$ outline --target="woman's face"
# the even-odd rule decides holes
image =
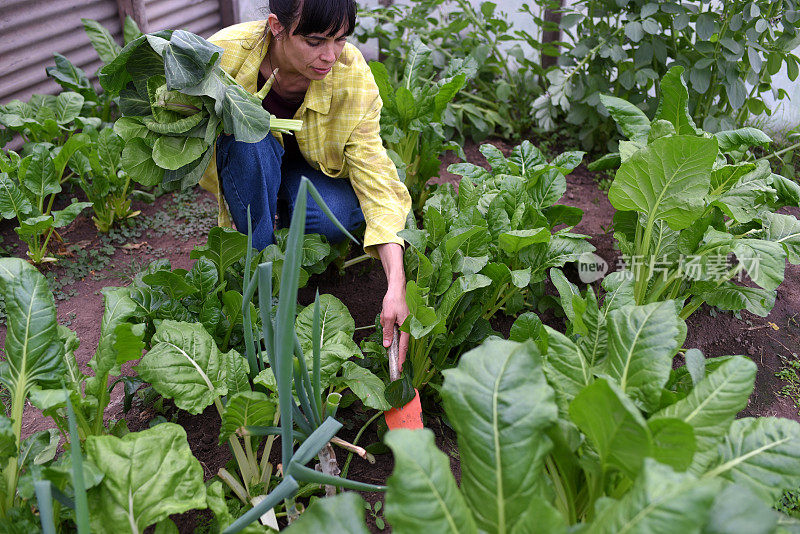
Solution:
[[[284,27],[279,23],[276,16],[270,23],[273,34],[278,36],[276,47],[280,49],[282,70],[287,74],[298,74],[310,80],[321,80],[328,74],[341,53],[346,42],[345,27],[341,28],[335,36],[329,36],[324,33],[305,35],[292,34],[297,23],[288,31],[282,31]]]

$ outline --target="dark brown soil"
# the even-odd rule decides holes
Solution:
[[[57,301],[59,321],[66,324],[77,333],[82,343],[76,354],[81,369],[88,373],[87,363],[97,347],[103,304],[100,288],[126,284],[136,271],[155,258],[168,258],[173,267],[189,268],[193,262],[188,256],[193,247],[205,241],[204,232],[215,222],[213,198],[206,192],[198,192],[188,206],[176,207],[172,195],[161,196],[153,205],[140,205],[141,217],[163,222],[142,230],[127,243],[118,245],[106,267],[98,272],[91,272],[62,289],[67,298]],[[783,384],[774,374],[781,368],[782,358],[791,358],[800,345],[800,267],[787,265],[785,282],[779,287],[774,309],[766,319],[743,312],[741,319],[726,313],[711,315],[709,309],[703,307],[690,318],[686,346],[699,348],[709,357],[731,354],[749,355],[759,366],[755,391],[744,414],[777,416],[800,420],[797,410],[789,399],[777,395]],[[358,327],[374,324],[387,285],[379,262],[371,261],[350,269],[341,277],[331,271],[311,279],[309,285],[300,292],[301,304],[310,304],[315,292],[334,294],[347,305]],[[618,254],[609,231],[613,209],[591,174],[581,165],[568,179],[568,190],[562,202],[584,209],[583,221],[574,230],[592,236],[591,243],[614,270]],[[191,448],[203,466],[206,479],[211,477],[231,458],[227,446],[217,445],[219,419],[214,409],[210,408],[198,416],[177,413],[177,422],[186,428]],[[393,462],[390,454],[379,454],[375,465],[354,457],[348,475],[353,479],[382,484],[391,473]],[[156,414],[151,407],[138,405],[127,415],[122,413],[121,388],[116,387],[106,415],[109,419],[125,417],[132,430],[144,429]],[[86,250],[96,250],[103,245],[91,221],[82,215],[62,234],[65,240]],[[438,445],[449,455],[454,473],[460,478],[455,434],[437,418],[431,417],[425,423],[436,433]],[[341,415],[348,426],[341,433],[345,439],[352,439],[370,415],[354,405]],[[51,426],[51,422],[29,405],[24,414],[23,434],[27,435]],[[181,532],[191,532],[196,525],[208,520],[207,515],[193,513],[178,517]],[[379,444],[380,417],[360,438],[361,445]],[[5,221],[0,224],[0,234],[4,248],[17,241],[12,223]],[[457,178],[446,171],[447,164],[457,161],[449,154],[444,160],[439,181],[457,184]],[[486,164],[476,145],[469,143],[465,149],[469,161]],[[493,326],[506,334],[511,323],[510,318],[502,318]],[[364,497],[371,503],[383,498],[381,494],[364,493]],[[513,145],[503,141],[492,142],[509,153]],[[52,272],[62,278],[70,275],[61,267],[55,267]],[[187,221],[186,214],[194,211],[205,216]],[[366,515],[373,533],[378,531],[371,516]],[[346,454],[339,450],[340,466],[344,465]],[[5,339],[5,328],[0,326],[0,341]],[[132,375],[131,365],[125,365],[123,372]],[[358,332],[359,338],[369,334],[368,330]],[[800,210],[788,211],[797,216]]]

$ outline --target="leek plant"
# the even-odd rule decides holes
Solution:
[[[329,396],[326,403],[322,403],[319,298],[315,299],[315,310],[313,324],[313,362],[310,373],[295,330],[297,299],[308,193],[322,208],[325,213],[349,237],[356,241],[336,219],[310,181],[302,178],[287,240],[286,254],[282,268],[281,286],[276,315],[272,318],[272,263],[261,263],[254,274],[250,276],[249,261],[245,262],[246,292],[244,302],[248,304],[257,287],[265,350],[261,352],[261,343],[253,335],[249,306],[242,307],[248,362],[251,376],[264,369],[264,352],[277,382],[279,401],[280,428],[248,428],[249,432],[255,434],[279,434],[281,441],[283,480],[270,494],[227,528],[223,534],[235,534],[284,500],[290,522],[298,516],[294,500],[302,482],[331,485],[362,491],[382,491],[383,487],[340,478],[328,472],[319,472],[304,465],[317,455],[323,460],[327,447],[343,424],[334,419],[339,398]],[[298,437],[302,443],[295,451],[294,443]],[[294,400],[293,389],[296,393],[300,404]]]

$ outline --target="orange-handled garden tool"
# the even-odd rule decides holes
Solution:
[[[420,397],[418,390],[415,389],[415,397],[406,405],[398,408],[394,408],[384,412],[387,425],[390,430],[403,428],[408,429],[419,429],[423,428]],[[401,368],[399,360],[399,341],[400,333],[398,328],[395,324],[394,329],[392,342],[388,350],[390,380],[393,381],[400,379],[400,374]]]

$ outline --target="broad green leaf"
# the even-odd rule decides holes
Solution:
[[[743,286],[729,282],[719,285],[714,282],[696,282],[691,289],[692,293],[699,296],[708,304],[723,310],[739,311],[745,309],[754,314],[761,317],[766,317],[773,308],[776,296],[775,291],[768,291],[760,288]]]
[[[0,172],[0,214],[5,219],[19,218],[31,212],[32,208],[30,201],[24,195],[17,185],[5,172]]]
[[[193,414],[199,413],[221,396],[227,394],[227,386],[225,380],[225,363],[212,338],[200,324],[165,320],[160,323],[152,339],[152,348],[142,359],[136,369],[143,379],[151,384],[162,396],[174,399],[176,406]]]
[[[81,94],[74,92],[62,92],[56,97],[55,120],[60,125],[68,124],[73,121],[79,116],[84,103],[84,98]]]
[[[202,177],[214,153],[214,146],[209,146],[205,153],[197,160],[186,165],[176,170],[168,170],[164,171],[164,183],[162,184],[165,188],[185,190],[190,188],[196,185]]]
[[[678,418],[693,427],[696,443],[695,465],[701,469],[708,463],[710,455],[714,455],[716,444],[722,439],[735,417],[746,405],[755,381],[756,364],[742,357],[733,357],[709,374],[691,391],[687,397],[661,410],[654,415],[651,421],[658,417]]]
[[[5,302],[7,328],[4,348],[5,364],[0,371],[0,381],[13,395],[19,392],[23,395],[34,385],[39,384],[44,387],[57,387],[65,371],[63,356],[64,344],[59,338],[54,300],[46,279],[30,263],[18,258],[0,258],[0,290]]]
[[[206,506],[205,488],[203,484],[203,469],[190,450],[184,429],[172,423],[164,423],[147,430],[128,434],[121,439],[113,436],[89,436],[86,442],[86,457],[106,475],[100,485],[88,491],[93,531],[115,533],[139,533],[149,526],[171,515]]]
[[[119,368],[120,360],[118,351],[115,346],[118,340],[119,333],[116,328],[127,322],[136,315],[137,308],[136,303],[129,297],[130,291],[126,288],[105,287],[102,291],[104,299],[104,309],[100,332],[100,338],[97,350],[87,365],[93,369],[98,380],[88,382],[86,392],[100,399],[107,385],[107,376],[115,369],[114,375],[119,374]],[[138,353],[137,358],[141,356],[141,352]]]
[[[646,459],[642,471],[631,489],[618,501],[605,498],[597,503],[598,512],[590,530],[599,534],[608,534],[624,532],[637,533],[662,532],[700,533],[703,524],[707,521],[711,505],[719,489],[719,484],[712,480],[699,480],[690,474],[674,472],[670,467],[659,463],[651,459]]]
[[[571,323],[575,324],[576,314],[573,307],[574,297],[580,297],[580,292],[577,286],[569,281],[560,269],[554,268],[550,270],[550,277],[552,282],[559,294],[560,302],[563,310],[567,318]]]
[[[568,406],[577,395],[588,385],[594,381],[594,377],[591,366],[574,342],[559,332],[547,326],[544,326],[547,338],[547,350],[544,356],[544,370],[549,382],[554,388],[560,411],[564,414],[568,413]]]
[[[198,288],[187,281],[185,275],[179,274],[173,271],[165,270],[160,270],[142,276],[142,282],[152,287],[157,287],[162,289],[166,295],[175,300],[180,300],[186,297],[199,293]]]
[[[744,268],[751,280],[766,290],[771,291],[775,289],[783,282],[786,257],[783,247],[778,243],[760,239],[736,239],[733,246],[733,252],[739,262]]]
[[[330,245],[322,240],[321,234],[306,234],[303,239],[302,258],[301,262],[304,267],[312,266],[320,262],[330,253]]]
[[[352,338],[355,328],[355,323],[346,306],[338,299],[331,295],[325,294],[319,296],[320,322],[320,360],[323,374],[326,382],[335,374],[343,362],[354,356],[361,357],[361,353]],[[307,306],[298,315],[295,322],[295,329],[310,369],[313,362],[312,350],[313,344],[312,338],[314,306]]]
[[[518,317],[514,322],[510,330],[509,338],[511,341],[524,342],[530,339],[534,341],[538,339],[542,329],[542,323],[538,316],[532,312],[525,312]]]
[[[673,124],[678,135],[700,135],[701,131],[697,129],[689,111],[689,96],[687,87],[682,77],[683,67],[679,66],[674,66],[665,74],[660,83],[661,97],[658,108],[655,115],[654,120],[667,120]]]
[[[398,534],[414,534],[425,531],[454,534],[476,534],[477,530],[472,512],[460,491],[452,474],[448,457],[435,446],[433,433],[429,429],[415,430],[391,430],[384,438],[394,455],[395,469],[387,481],[385,515],[394,532]]]
[[[168,78],[169,89],[176,89],[180,90],[199,84],[218,62],[223,53],[223,49],[190,32],[182,30],[178,30],[172,33],[169,46],[164,50],[164,63]]]
[[[766,213],[761,216],[764,223],[765,239],[780,244],[784,249],[787,255],[789,262],[794,265],[800,264],[800,221],[795,216],[773,213]]]
[[[92,202],[73,202],[64,209],[52,212],[53,222],[53,226],[56,228],[60,228],[66,226],[74,221],[75,219],[83,210],[92,206]]]
[[[230,351],[222,355],[225,367],[225,379],[229,397],[237,393],[251,391],[248,374],[249,374],[249,365],[245,357],[232,348]]]
[[[214,227],[209,232],[207,243],[192,250],[190,254],[191,259],[207,258],[213,262],[217,267],[218,271],[218,278],[222,279],[226,270],[240,259],[245,257],[247,244],[247,236],[239,232],[230,228]]]
[[[539,176],[535,184],[527,188],[532,201],[531,206],[538,210],[542,210],[555,204],[564,194],[567,188],[566,178],[562,173],[554,169],[549,169]]]
[[[126,142],[122,153],[121,160],[122,167],[131,177],[135,181],[147,187],[152,187],[160,184],[164,176],[164,169],[158,166],[153,159],[153,147],[140,137],[135,137],[130,139]]]
[[[40,215],[42,216],[30,217],[19,221],[20,226],[14,229],[22,239],[33,236],[40,235],[49,229],[53,227],[53,217],[50,215]]]
[[[525,140],[514,148],[511,154],[507,159],[508,162],[516,166],[520,176],[526,176],[538,165],[545,164],[546,160],[541,151],[528,140]]]
[[[647,142],[647,137],[650,130],[650,121],[642,110],[633,104],[623,99],[608,95],[600,95],[600,100],[617,124],[624,136],[631,140],[643,143]]]
[[[709,514],[709,520],[703,530],[703,534],[770,534],[775,532],[778,515],[766,504],[759,500],[757,496],[745,486],[737,484],[729,484],[717,496]]]
[[[537,229],[519,230],[514,230],[500,234],[498,237],[498,245],[503,251],[510,255],[514,255],[521,250],[526,247],[536,243],[547,243],[550,239],[550,232],[548,228],[535,228]]]
[[[216,267],[210,259],[204,257],[198,259],[186,275],[186,281],[196,288],[201,296],[207,297],[215,293],[218,288],[219,279]]]
[[[124,144],[124,140],[113,131],[113,129],[107,128],[101,131],[97,140],[97,152],[101,163],[107,175],[116,177],[117,169],[119,165]]]
[[[17,456],[17,451],[16,438],[13,429],[12,423],[10,419],[4,415],[0,415],[0,462],[1,460],[4,464],[8,458]]]
[[[713,134],[717,139],[720,152],[726,153],[735,150],[745,150],[754,146],[760,146],[766,148],[773,140],[760,130],[752,127],[739,128],[741,129],[723,131]]]
[[[203,113],[196,113],[177,120],[165,123],[161,123],[150,117],[143,117],[142,122],[148,130],[160,135],[165,134],[190,137],[187,133],[208,118]]]
[[[119,92],[119,105],[120,111],[125,115],[136,116],[147,116],[151,115],[152,111],[150,100],[147,92],[140,92],[132,82]],[[155,139],[155,135],[151,133],[151,136]]]
[[[585,435],[599,455],[604,472],[613,466],[630,478],[635,479],[641,468],[645,457],[650,456],[653,444],[651,434],[646,422],[636,406],[616,385],[601,378],[586,387],[574,398],[569,407],[569,413],[572,420]]]
[[[796,488],[800,482],[800,424],[793,420],[771,417],[745,418],[733,421],[727,434],[717,449],[718,455],[705,476],[709,478],[719,476],[747,487],[765,503],[771,505],[780,497],[784,489]]]
[[[142,34],[136,22],[130,15],[126,15],[125,20],[123,24],[123,31],[124,41],[126,45],[141,36]]]
[[[202,156],[208,148],[203,139],[191,137],[176,137],[164,135],[156,139],[153,146],[152,159],[159,167],[169,170],[176,170],[193,162]]]
[[[717,154],[716,140],[691,136],[676,136],[656,140],[645,148],[639,151],[622,164],[609,191],[609,200],[616,209],[626,211],[637,211],[645,213],[649,224],[658,219],[663,219],[674,229],[678,230],[689,226],[702,215],[705,205],[703,200],[709,188],[711,169]]]
[[[770,172],[768,163],[764,162],[749,172],[734,172],[730,178],[737,178],[733,184],[725,183],[726,190],[719,195],[709,195],[709,201],[724,211],[726,215],[741,223],[746,223],[759,216],[760,212],[764,210],[764,203],[773,197],[774,191],[770,185]],[[749,166],[736,166],[735,170],[747,170]],[[720,170],[725,170],[731,167],[727,166]]]
[[[342,363],[343,376],[343,381],[363,403],[366,406],[381,411],[389,410],[391,407],[385,398],[385,386],[382,380],[367,369],[351,361],[346,361]]]
[[[352,534],[368,534],[369,532],[364,521],[364,500],[354,492],[346,492],[335,496],[317,500],[303,512],[300,518],[291,524],[289,528],[285,530],[285,534],[315,534],[323,532],[338,532]]]
[[[109,31],[97,21],[89,19],[83,18],[81,19],[85,31],[88,36],[91,43],[103,63],[106,64],[110,63],[119,55],[121,48],[114,40]]]
[[[470,292],[489,286],[492,282],[490,278],[481,274],[462,275],[456,279],[442,297],[436,312],[437,316],[442,319],[447,318],[463,297]]]
[[[578,339],[577,344],[590,367],[594,366],[605,358],[607,349],[607,330],[606,323],[608,314],[614,307],[610,305],[599,308],[593,289],[588,288],[586,294],[585,302],[586,306],[581,319],[585,327],[586,333]],[[609,299],[615,299],[618,295],[609,291],[605,296]]]
[[[651,434],[653,446],[651,456],[659,462],[670,466],[678,471],[686,471],[692,462],[696,447],[696,443],[692,426],[679,419],[673,418],[655,418],[648,421],[647,424]]]
[[[114,124],[113,130],[118,135],[126,142],[136,137],[146,137],[148,134],[153,135],[142,123],[141,119],[134,117],[120,117]]]
[[[636,404],[646,411],[651,412],[657,408],[660,400],[661,390],[669,378],[673,357],[682,343],[681,334],[683,321],[679,318],[673,301],[664,301],[641,306],[624,308],[610,313],[607,320],[608,330],[608,356],[603,367],[608,376],[616,380],[623,392],[630,396]]]
[[[73,64],[65,57],[58,53],[54,53],[54,58],[55,66],[46,67],[47,75],[53,78],[65,89],[80,92],[91,90],[91,85],[84,71]]]
[[[541,488],[544,460],[553,445],[544,433],[558,418],[553,391],[547,383],[542,368],[541,357],[531,341],[524,344],[492,339],[462,356],[458,368],[444,371],[445,378],[442,394],[447,414],[459,437],[459,447],[462,469],[461,488],[480,529],[491,532],[506,532],[521,527],[520,521],[531,500]]]
[[[277,408],[274,401],[262,392],[248,391],[243,391],[229,397],[223,413],[219,439],[222,443],[245,426],[272,426]]]
[[[269,134],[270,116],[257,99],[239,86],[232,86],[226,87],[223,103],[222,119],[225,133],[232,134],[238,142],[256,143]]]
[[[54,194],[61,191],[60,176],[56,176],[55,167],[51,155],[47,149],[41,145],[37,145],[34,149],[32,157],[25,173],[24,177],[20,176],[21,184],[31,192],[34,196],[35,201],[41,202],[48,195]]]

